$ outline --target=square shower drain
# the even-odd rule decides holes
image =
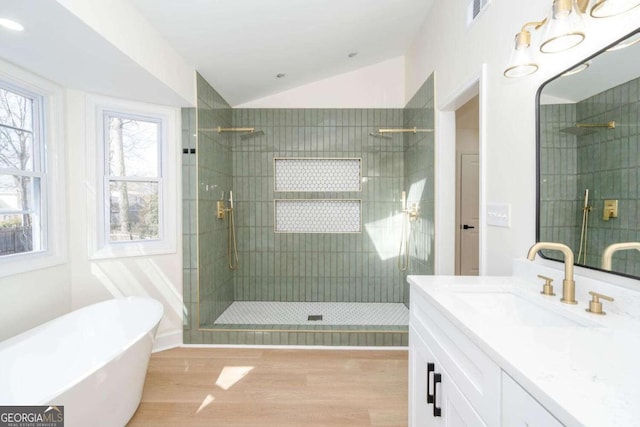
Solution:
[[[308,315],[308,321],[322,321],[323,319],[323,315]]]

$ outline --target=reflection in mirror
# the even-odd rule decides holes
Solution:
[[[575,254],[576,264],[640,278],[640,250],[615,250],[619,243],[640,242],[640,146],[639,135],[640,107],[640,32],[635,32],[622,42],[575,66],[567,72],[551,80],[540,89],[538,101],[538,217],[537,240],[564,243],[571,247]],[[556,252],[543,253],[546,258],[560,260]]]

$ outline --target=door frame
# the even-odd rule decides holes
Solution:
[[[486,251],[487,246],[485,226],[486,222],[486,151],[487,77],[486,64],[483,64],[480,70],[476,73],[464,84],[444,98],[443,102],[436,102],[436,123],[435,170],[435,198],[437,202],[435,208],[435,275],[455,275],[456,237],[456,162],[456,124],[455,111],[475,96],[479,96],[479,159],[480,165],[479,188],[479,275],[485,275],[487,270]],[[437,92],[437,77],[436,79],[436,94]]]

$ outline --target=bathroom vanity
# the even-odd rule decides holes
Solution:
[[[410,276],[411,294],[409,353],[409,426],[415,426],[580,426],[636,426],[640,419],[640,366],[637,355],[640,350],[640,322],[637,317],[638,292],[576,276],[578,305],[562,304],[559,297],[539,294],[545,281],[525,275],[510,277]],[[604,304],[605,316],[587,313],[589,290],[611,295],[616,301]],[[537,271],[561,282],[563,272],[534,265]]]

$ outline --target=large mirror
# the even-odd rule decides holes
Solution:
[[[640,180],[640,144],[639,133],[640,109],[640,32],[636,32],[543,85],[538,93],[538,193],[537,240],[566,243],[574,251],[576,264],[640,279]],[[542,255],[548,259],[561,260],[563,255],[549,250]]]

